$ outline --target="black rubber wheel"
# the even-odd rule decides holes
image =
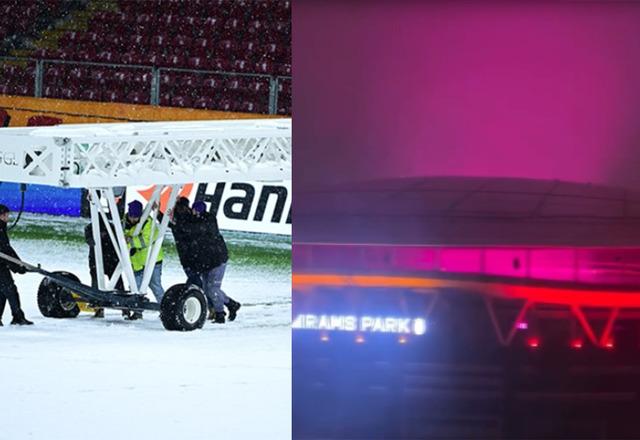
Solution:
[[[39,309],[42,315],[46,317],[57,318],[76,318],[80,312],[80,307],[73,298],[71,292],[67,289],[59,285],[49,278],[45,278],[40,284],[37,294],[37,301]],[[73,273],[64,272],[54,272],[57,274],[77,282],[81,281]]]
[[[203,292],[199,287],[194,285],[179,284],[173,286],[166,291],[163,297],[161,304],[160,318],[165,329],[173,331],[191,331],[202,328],[206,320],[208,309],[207,299]]]

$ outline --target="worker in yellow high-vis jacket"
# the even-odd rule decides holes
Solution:
[[[155,240],[157,240],[159,233],[159,224],[153,225],[154,219],[148,218],[137,235],[134,235],[136,227],[140,221],[143,211],[143,205],[138,201],[134,201],[128,204],[128,211],[125,220],[125,234],[130,252],[130,257],[133,268],[136,281],[139,288],[142,283],[144,271],[148,255]],[[164,292],[161,282],[162,272],[163,251],[161,249],[155,262],[155,266],[152,274],[149,286],[158,303],[161,303]],[[141,313],[133,313],[128,316],[129,319],[138,319],[142,317]],[[152,237],[152,229],[155,230]]]

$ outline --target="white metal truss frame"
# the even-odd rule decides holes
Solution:
[[[172,189],[167,203],[166,212],[172,211],[183,185],[157,185],[152,197],[144,210],[139,222],[132,233],[134,237],[142,233],[142,227],[148,219],[152,219],[151,240],[147,245],[148,251],[141,284],[137,284],[129,251],[128,242],[121,220],[109,221],[109,214],[118,213],[117,202],[113,189],[107,188],[99,190],[89,189],[92,228],[95,245],[94,249],[96,262],[97,283],[100,290],[113,290],[120,277],[123,277],[131,293],[146,293],[155,267],[155,262],[160,252],[165,235],[169,226],[170,216],[166,214],[158,226],[156,222],[157,213],[160,208],[159,202],[161,191],[168,186]],[[109,278],[104,272],[102,243],[100,233],[101,229],[100,220],[102,220],[102,226],[106,231],[119,259],[119,263],[114,273]],[[101,196],[106,200],[106,207],[103,203]]]
[[[95,250],[98,290],[113,291],[121,277],[125,280],[131,293],[146,293],[170,220],[168,214],[157,224],[161,193],[168,187],[171,191],[163,212],[171,213],[184,184],[193,183],[247,180],[252,181],[279,181],[291,179],[291,119],[261,119],[246,120],[64,125],[49,127],[15,128],[0,128],[0,181],[88,189]],[[140,285],[136,281],[114,189],[131,185],[157,185],[132,235],[137,236],[148,219],[152,220],[151,235],[146,263]],[[101,220],[119,259],[119,264],[111,277],[107,277],[104,270],[101,236]]]
[[[291,121],[287,119],[264,119],[258,120],[210,121],[66,125],[48,127],[16,128],[0,129],[0,173],[3,181],[42,184],[65,187],[98,188],[134,185],[181,184],[215,181],[259,180],[268,181],[290,180],[291,176]]]

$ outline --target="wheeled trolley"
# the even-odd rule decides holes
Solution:
[[[73,318],[80,312],[79,302],[94,307],[135,310],[158,310],[165,329],[187,331],[203,327],[208,309],[205,295],[197,286],[177,284],[166,291],[161,305],[150,301],[146,296],[154,266],[169,225],[170,216],[165,215],[159,223],[157,238],[151,245],[141,284],[136,282],[118,207],[118,197],[128,185],[156,185],[152,195],[134,232],[136,236],[148,218],[156,219],[160,210],[171,212],[184,185],[190,183],[245,180],[262,181],[281,181],[291,179],[291,121],[287,119],[64,125],[50,127],[10,128],[0,129],[0,175],[3,181],[64,187],[84,188],[88,190],[96,259],[97,289],[84,285],[72,274],[65,272],[49,272],[36,265],[15,261],[27,270],[46,276],[38,290],[38,305],[44,317]],[[119,264],[111,277],[105,276],[99,232],[101,220],[117,253]],[[125,281],[126,291],[114,290],[120,278]],[[11,262],[11,257],[0,255]]]

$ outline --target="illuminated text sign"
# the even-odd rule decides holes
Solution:
[[[412,318],[381,316],[328,315],[302,314],[297,316],[292,325],[293,329],[299,329],[358,332],[379,333],[411,334],[420,335],[426,333],[426,321],[421,318]]]

